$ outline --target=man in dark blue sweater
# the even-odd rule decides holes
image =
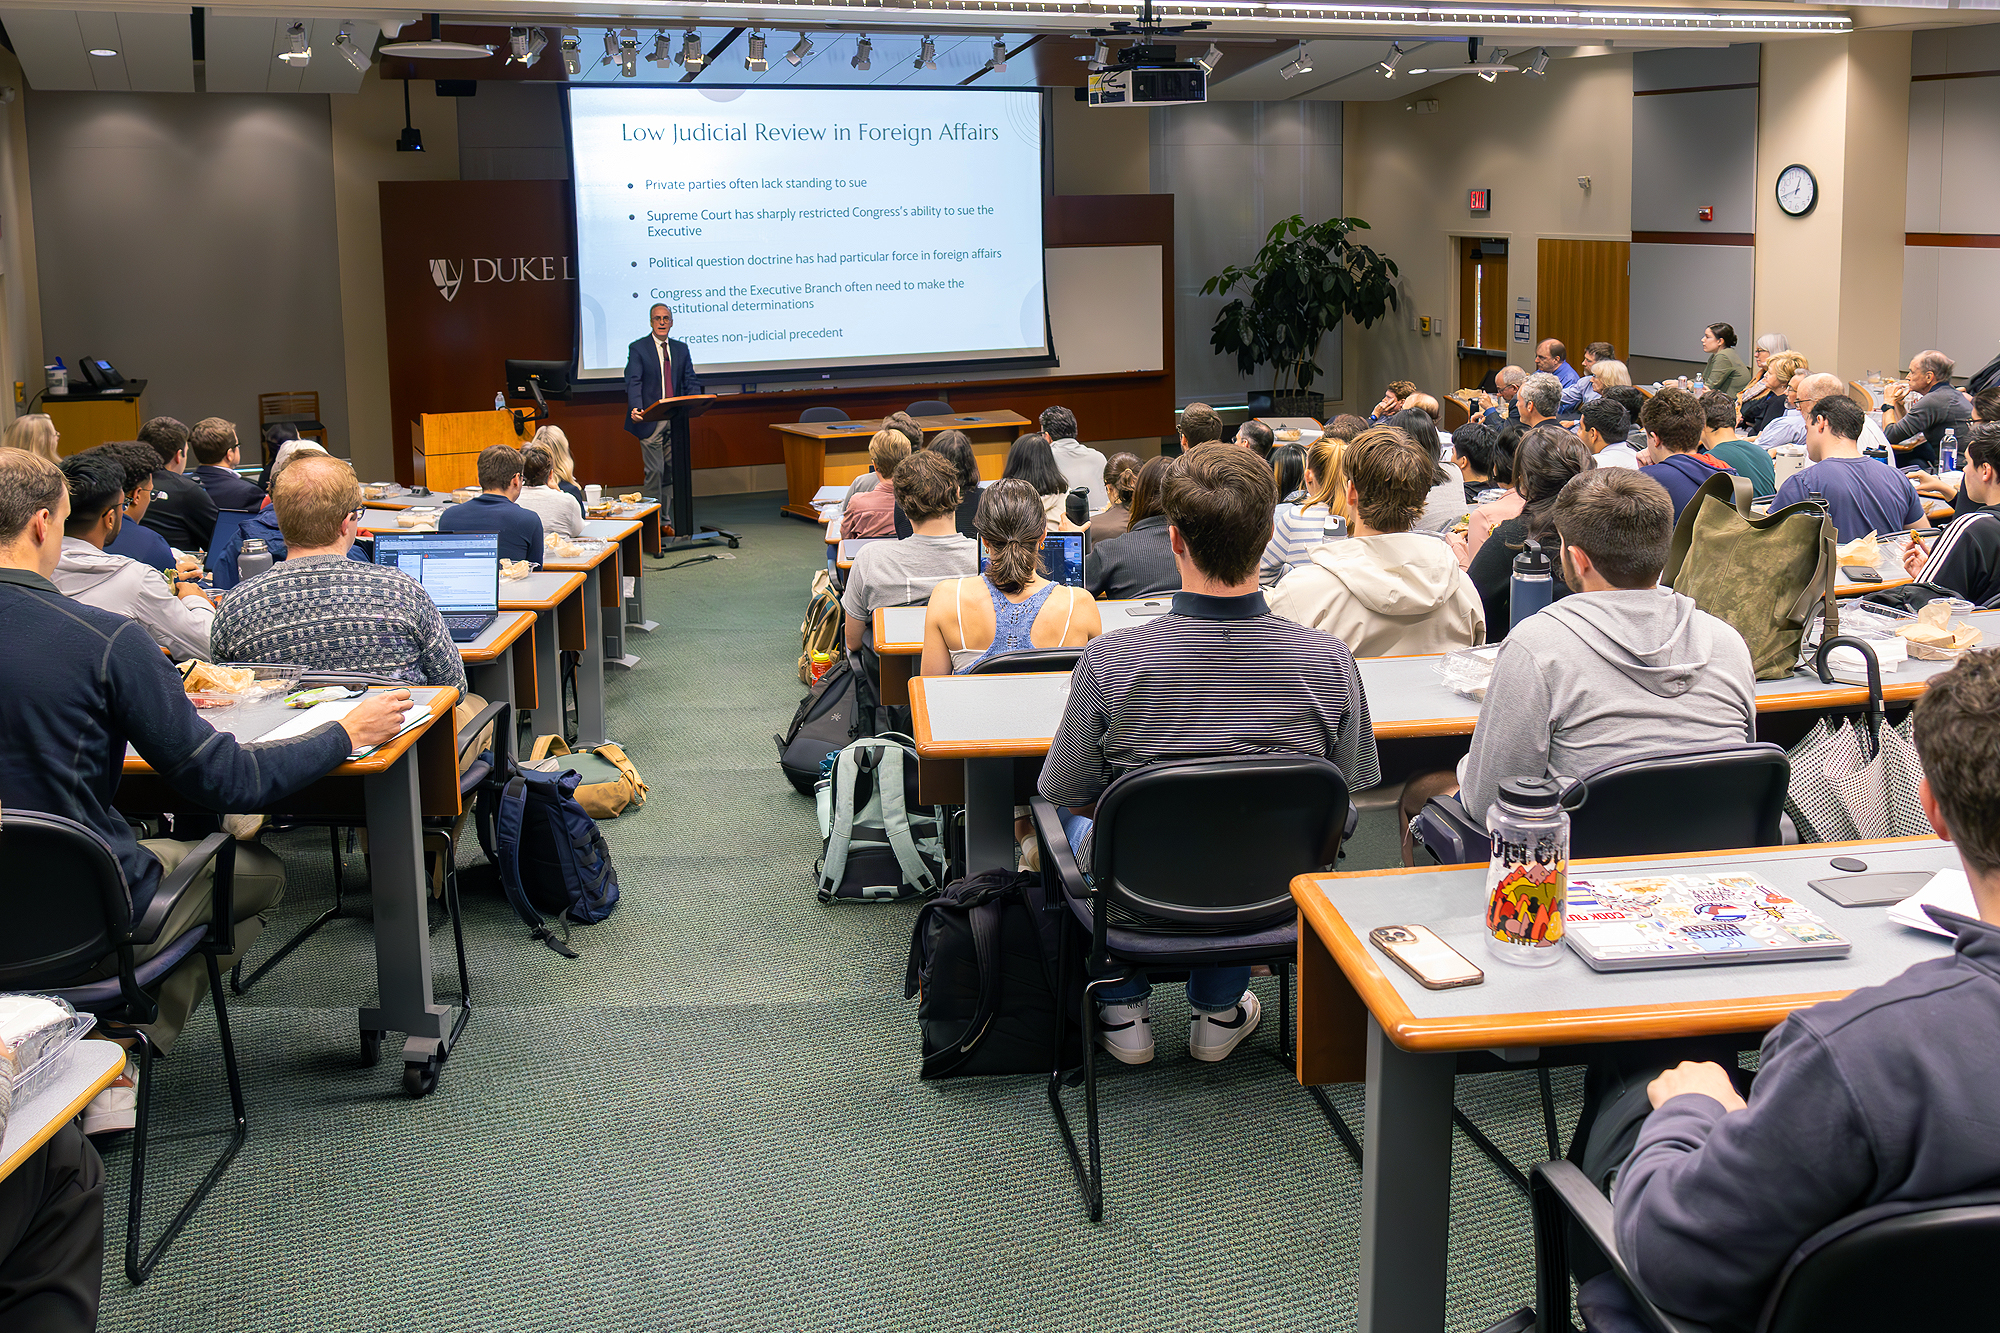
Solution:
[[[502,560],[525,560],[538,567],[544,562],[543,527],[539,516],[516,502],[523,488],[521,451],[506,445],[492,445],[482,451],[476,463],[482,494],[470,500],[444,509],[437,526],[441,533],[492,532],[499,535],[498,552]]]
[[[1684,1062],[1626,1090],[1626,1102],[1643,1087],[1636,1139],[1628,1157],[1604,1149],[1636,1124],[1613,1104],[1591,1129],[1582,1169],[1603,1182],[1592,1162],[1619,1163],[1611,1184],[1618,1246],[1649,1298],[1668,1312],[1725,1330],[1751,1329],[1782,1266],[1803,1242],[1829,1224],[1879,1203],[1938,1199],[2000,1181],[2000,1141],[1990,1129],[2000,1097],[2000,909],[2000,652],[1972,654],[1931,682],[1915,709],[1915,735],[1926,776],[1920,789],[1923,808],[1937,834],[1955,843],[1979,916],[1927,909],[1957,939],[1952,954],[1917,964],[1889,982],[1796,1012],[1766,1038],[1747,1102],[1720,1064]],[[1605,1274],[1588,1281],[1580,1299],[1592,1328],[1621,1328],[1622,1287]]]
[[[140,841],[113,805],[128,741],[157,773],[185,795],[217,811],[254,811],[272,804],[330,771],[353,750],[392,739],[411,703],[406,690],[373,694],[341,720],[289,741],[243,744],[199,718],[179,677],[139,622],[69,600],[50,581],[59,558],[69,499],[61,470],[25,450],[0,450],[0,626],[0,680],[0,807],[64,816],[97,832],[116,854],[126,877],[134,918],[144,915],[165,872],[180,863],[191,844],[161,839]],[[235,881],[238,956],[259,937],[262,913],[282,895],[283,866],[264,849],[246,843],[237,850]],[[170,1047],[207,981],[203,962],[192,955],[161,984],[159,1021],[145,1029],[162,1048]],[[200,885],[185,894],[142,960],[209,915],[212,896]],[[115,961],[93,976],[115,975]],[[50,885],[51,893],[76,887]]]

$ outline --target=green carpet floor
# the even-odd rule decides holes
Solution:
[[[823,543],[815,527],[777,517],[775,495],[702,502],[702,517],[743,534],[735,557],[645,573],[656,632],[629,640],[643,664],[608,679],[610,729],[652,785],[648,806],[604,827],[624,893],[610,920],[576,932],[574,962],[532,943],[493,892],[477,848],[462,847],[475,1015],[430,1098],[404,1097],[392,1037],[379,1067],[359,1065],[355,1012],[374,992],[367,922],[336,921],[230,1008],[246,1079],[251,1131],[243,1152],[146,1287],[130,1288],[121,1269],[130,1144],[109,1146],[105,1330],[475,1330],[1348,1329],[1354,1322],[1360,1176],[1263,1032],[1222,1066],[1196,1065],[1166,1037],[1155,1065],[1105,1077],[1107,1219],[1088,1224],[1036,1078],[920,1083],[914,1007],[901,998],[912,906],[822,908],[813,895],[814,813],[780,776],[771,737],[796,705],[797,627]],[[1456,1139],[1449,1327],[1475,1331],[1530,1300],[1530,1245],[1525,1198],[1461,1137]],[[172,1060],[158,1066],[148,1234],[154,1234],[220,1144],[227,1112],[212,1008],[204,1004]],[[1531,1075],[1461,1078],[1457,1101],[1523,1166],[1545,1154]],[[269,838],[291,869],[288,896],[259,955],[332,901],[326,834],[299,830]],[[1349,865],[1385,865],[1394,857],[1393,816],[1368,815]],[[448,928],[433,934],[440,997],[456,993]],[[1155,1016],[1163,1035],[1185,1023],[1184,999],[1162,987]],[[349,857],[350,903],[366,911],[365,867]],[[1359,1130],[1360,1088],[1340,1087],[1333,1098]],[[1580,1079],[1558,1077],[1564,1117],[1573,1124]]]

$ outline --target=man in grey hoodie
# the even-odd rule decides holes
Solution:
[[[1553,522],[1563,544],[1564,579],[1577,592],[1514,626],[1495,662],[1468,756],[1460,768],[1461,802],[1475,821],[1482,823],[1503,779],[1522,776],[1574,778],[1607,763],[1644,754],[1755,740],[1754,674],[1747,646],[1734,628],[1657,583],[1673,536],[1673,502],[1660,484],[1628,469],[1604,469],[1581,474],[1565,485],[1553,508]]]
[[[65,458],[61,465],[71,497],[70,518],[65,522],[60,557],[51,580],[62,594],[87,605],[126,616],[138,622],[176,660],[209,658],[214,607],[195,582],[171,586],[160,570],[102,549],[119,531],[126,500],[121,463],[100,449]]]

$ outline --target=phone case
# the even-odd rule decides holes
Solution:
[[[1446,943],[1426,926],[1382,926],[1370,931],[1369,941],[1427,989],[1440,990],[1480,984],[1484,979],[1483,971]],[[1440,953],[1469,971],[1471,975],[1428,975],[1408,955],[1413,952]]]

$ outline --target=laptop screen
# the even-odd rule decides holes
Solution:
[[[442,612],[463,614],[495,612],[498,608],[498,535],[494,533],[384,533],[375,537],[375,563],[396,568],[418,582]]]
[[[1046,537],[1041,554],[1041,566],[1052,582],[1072,587],[1082,587],[1084,582],[1085,533],[1080,532],[1049,532]],[[988,557],[982,543],[979,570],[984,573],[988,565]]]

